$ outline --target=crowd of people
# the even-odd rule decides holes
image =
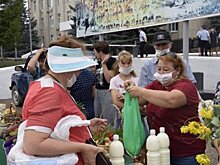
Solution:
[[[170,34],[166,32],[158,32],[153,37],[153,46],[155,50],[155,57],[146,61],[141,69],[140,76],[136,76],[135,69],[132,64],[132,55],[130,52],[123,50],[117,55],[117,58],[112,57],[109,51],[109,44],[105,41],[99,41],[93,45],[94,51],[97,61],[92,60],[84,56],[85,46],[76,40],[68,36],[64,36],[57,40],[51,42],[48,49],[40,49],[29,62],[28,69],[31,73],[37,77],[30,85],[22,110],[23,119],[27,120],[26,130],[24,136],[24,143],[23,148],[24,152],[30,155],[45,156],[54,156],[71,153],[77,153],[79,160],[77,164],[95,164],[95,158],[98,153],[103,151],[103,149],[89,144],[85,144],[86,140],[91,137],[91,133],[99,131],[105,128],[107,124],[115,128],[116,122],[116,116],[122,111],[124,102],[124,95],[127,91],[132,97],[137,97],[141,108],[147,116],[149,128],[154,129],[158,132],[160,127],[165,127],[167,133],[170,139],[171,161],[172,165],[197,165],[195,155],[205,153],[205,141],[199,140],[196,136],[189,134],[181,134],[180,129],[191,117],[195,121],[199,121],[198,112],[199,97],[196,87],[196,80],[192,73],[190,66],[180,56],[175,53],[171,52],[172,44]],[[50,135],[56,125],[60,120],[69,115],[73,115],[78,117],[83,120],[90,120],[90,126],[74,127],[70,129],[70,134],[69,141],[63,141],[51,138]],[[36,68],[37,60],[41,64]],[[77,106],[81,102],[82,107]]]
[[[197,33],[198,45],[198,51],[200,56],[218,56],[218,49],[220,41],[220,33],[218,33],[214,27],[207,29],[208,28],[204,25],[202,25],[200,29]]]

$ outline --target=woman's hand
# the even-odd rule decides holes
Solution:
[[[218,143],[218,139],[216,137],[213,141],[213,144],[217,152],[218,156],[220,156],[220,147]],[[217,165],[220,165],[220,160],[219,160]]]
[[[102,60],[101,64],[103,65],[107,63],[110,57],[109,53],[108,56],[107,54],[103,60]]]
[[[144,89],[142,87],[136,86],[129,86],[131,87],[127,87],[127,89],[126,89],[129,94],[133,97],[141,97],[141,91]]]
[[[107,125],[107,120],[105,119],[98,118],[94,118],[89,121],[91,121],[91,125],[90,123],[89,127],[92,133],[95,133],[103,130]]]
[[[82,160],[83,158],[84,165],[95,165],[96,163],[96,156],[99,152],[103,152],[104,150],[103,148],[95,146],[88,144],[86,144],[85,148],[84,146],[81,152]]]
[[[220,147],[218,143],[218,138],[216,138],[213,140],[213,144],[218,154],[219,156],[220,154]]]
[[[131,80],[126,80],[124,83],[124,87],[126,91],[127,89],[128,88],[132,86],[135,86],[135,83]]]
[[[142,95],[140,94],[143,88],[141,87],[136,86],[134,82],[130,80],[128,80],[124,82],[124,87],[127,92],[133,97],[139,97]]]

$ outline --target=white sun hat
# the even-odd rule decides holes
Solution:
[[[87,68],[88,67],[98,65],[95,61],[84,55],[84,54],[81,48],[69,48],[58,46],[53,46],[49,48],[48,49],[47,58],[49,67],[51,71],[52,71],[55,73],[62,73],[67,72],[76,71]]]

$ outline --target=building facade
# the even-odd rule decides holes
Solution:
[[[38,31],[38,36],[40,37],[41,41],[41,46],[42,44],[46,47],[48,46],[49,42],[55,39],[59,38],[59,37],[67,32],[66,29],[71,29],[67,27],[64,26],[67,26],[74,23],[71,19],[75,14],[75,12],[68,6],[70,5],[74,7],[75,5],[75,0],[29,0],[30,16],[37,20],[37,25],[36,27]]]

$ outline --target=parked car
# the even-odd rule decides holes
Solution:
[[[22,106],[28,90],[30,82],[33,81],[33,78],[29,71],[27,69],[27,65],[30,60],[33,56],[34,55],[30,55],[26,60],[24,66],[15,66],[15,70],[16,72],[11,75],[11,84],[9,88],[11,91],[12,98],[13,102],[16,106]]]

